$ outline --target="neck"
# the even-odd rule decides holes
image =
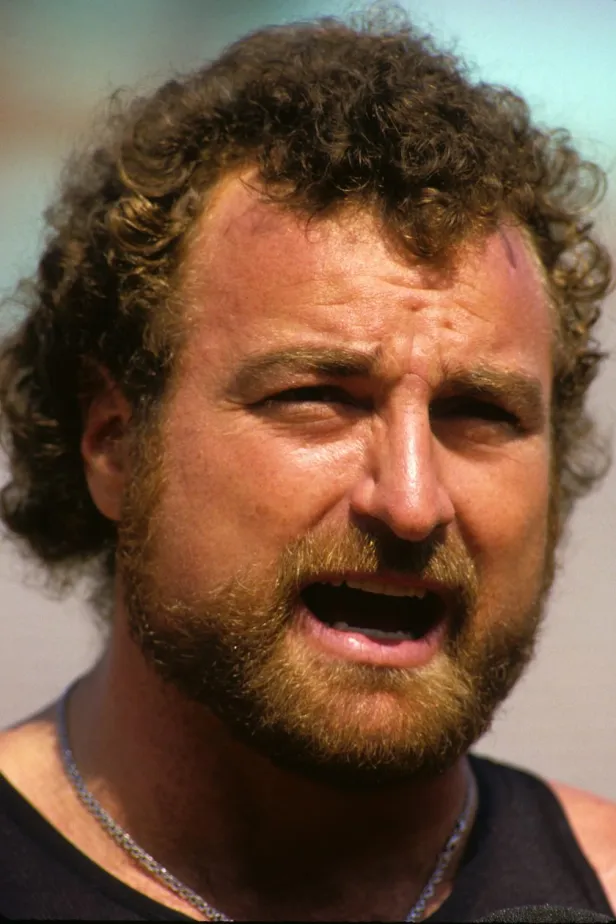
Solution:
[[[204,898],[235,919],[403,919],[420,894],[462,808],[468,786],[463,760],[437,778],[367,791],[344,791],[283,771],[232,738],[222,724],[206,710],[187,701],[156,676],[130,641],[116,629],[105,657],[77,687],[69,705],[68,727],[76,763],[87,785],[106,810],[151,855]],[[440,889],[441,902],[450,888],[446,878]]]

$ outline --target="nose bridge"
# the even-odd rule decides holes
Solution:
[[[389,407],[375,429],[367,470],[363,475],[364,482],[358,493],[362,513],[385,523],[396,535],[411,541],[420,541],[431,535],[435,529],[450,522],[454,514],[453,505],[442,477],[435,451],[434,438],[431,430],[428,407],[419,402],[401,402]]]

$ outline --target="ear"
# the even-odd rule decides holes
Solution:
[[[117,522],[120,518],[125,483],[129,475],[127,470],[128,464],[127,441],[131,412],[128,402],[117,385],[105,374],[101,386],[84,409],[83,435],[80,441],[86,479],[94,504],[105,517]]]

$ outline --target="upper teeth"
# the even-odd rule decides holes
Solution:
[[[422,588],[404,586],[392,584],[386,582],[353,580],[333,580],[328,582],[335,586],[340,586],[344,584],[350,588],[359,590],[370,593],[401,597],[410,597],[423,598],[426,594],[426,590]]]

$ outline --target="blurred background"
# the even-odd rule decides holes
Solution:
[[[263,24],[305,19],[322,14],[345,15],[359,6],[338,0],[35,0],[0,0],[0,296],[9,292],[20,277],[34,271],[42,232],[41,212],[52,197],[64,159],[104,109],[101,103],[118,85],[146,91],[172,74],[203,63],[240,35]],[[616,469],[594,495],[579,505],[562,556],[563,566],[550,601],[548,619],[536,662],[498,716],[492,731],[479,743],[478,751],[533,769],[539,773],[616,798],[616,609],[613,590],[616,528]],[[539,122],[569,127],[584,155],[601,163],[610,176],[611,190],[598,215],[604,239],[616,254],[616,0],[418,0],[403,0],[416,24],[465,56],[480,78],[508,85],[525,96]],[[0,726],[9,724],[55,697],[66,684],[94,660],[100,648],[100,637],[87,605],[78,592],[63,600],[48,598],[37,575],[28,569],[8,542],[0,539]],[[616,361],[610,359],[592,395],[592,405],[606,433],[612,435],[616,389]],[[611,296],[602,324],[603,345],[610,351],[616,346],[615,297]],[[14,319],[0,312],[0,330],[9,328]],[[7,477],[0,457],[0,482]]]

